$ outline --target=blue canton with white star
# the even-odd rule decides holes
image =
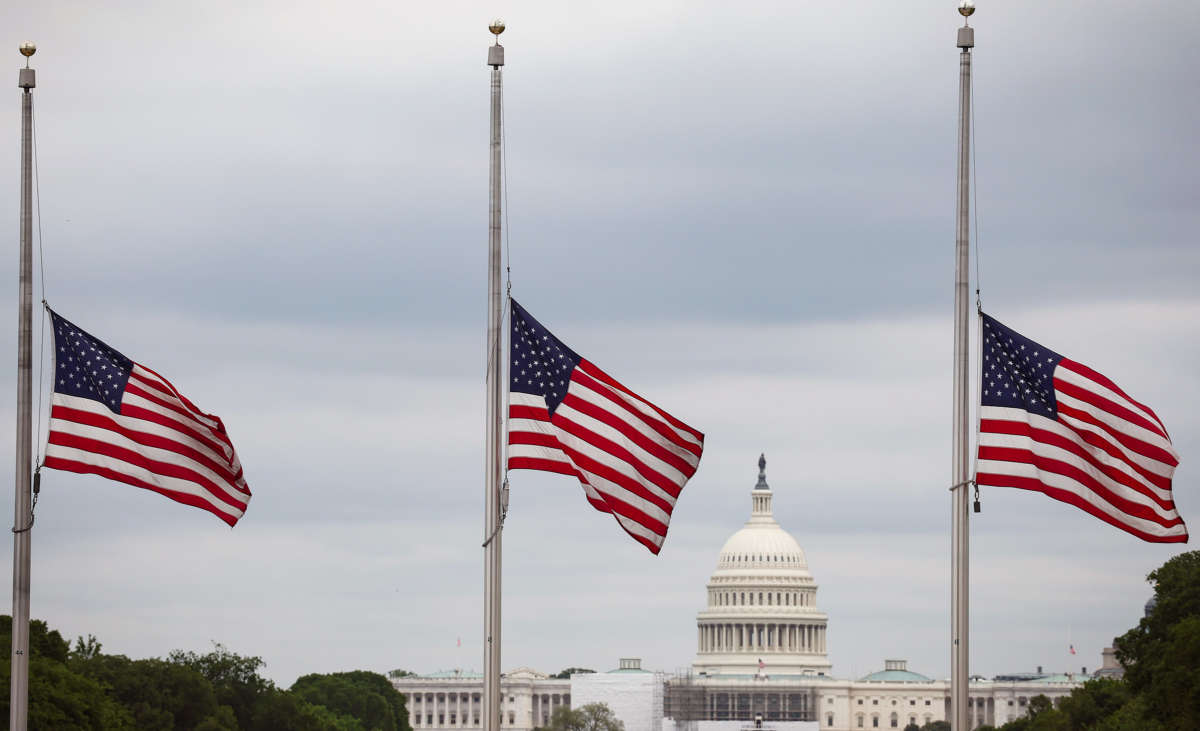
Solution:
[[[514,300],[510,300],[511,306],[510,363],[510,391],[544,396],[550,414],[554,413],[566,394],[572,372],[582,358],[554,336]]]
[[[1057,419],[1057,407],[1052,374],[1063,356],[1019,334],[987,315],[982,315],[983,330],[981,403],[985,406],[995,406],[1019,408],[1052,419]]]
[[[122,354],[50,310],[54,330],[55,352],[55,374],[54,393],[90,399],[102,403],[113,412],[119,414],[122,398],[134,363]]]

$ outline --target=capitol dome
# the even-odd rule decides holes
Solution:
[[[783,674],[825,674],[830,670],[825,641],[827,616],[816,608],[816,587],[802,547],[774,518],[771,503],[773,494],[765,478],[766,456],[760,456],[758,482],[751,491],[752,509],[746,524],[726,541],[718,556],[717,566],[708,584],[708,606],[698,614],[699,648],[693,670],[709,675],[750,675],[758,677]]]

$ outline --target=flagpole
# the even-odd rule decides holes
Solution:
[[[30,564],[32,515],[31,508],[31,396],[32,264],[32,89],[36,86],[35,71],[28,66],[29,58],[37,51],[33,43],[21,44],[20,51],[26,58],[26,68],[20,69],[18,87],[22,89],[21,100],[21,167],[17,400],[15,462],[15,488],[13,574],[12,646],[10,700],[10,730],[23,731],[27,728],[28,710],[28,671],[30,596]]]
[[[957,223],[955,257],[955,315],[954,334],[953,419],[952,594],[951,731],[968,731],[969,649],[969,530],[968,489],[970,480],[969,437],[969,403],[968,399],[969,367],[968,337],[969,323],[969,205],[971,70],[971,49],[974,45],[973,32],[967,20],[974,11],[973,0],[961,0],[958,11],[964,18],[964,26],[958,29],[957,46],[960,50],[960,70],[957,187]]]
[[[502,21],[496,20],[488,27],[495,37],[495,44],[489,47],[488,64],[491,68],[491,121],[489,186],[490,200],[489,239],[487,412],[485,554],[485,609],[483,731],[500,731],[501,572],[501,543],[503,518],[501,500],[503,446],[502,441],[502,399],[503,379],[502,354],[501,245],[501,169],[502,68],[504,64],[504,50],[497,40],[505,27]]]

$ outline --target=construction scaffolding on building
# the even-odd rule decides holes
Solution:
[[[680,730],[696,731],[698,721],[817,721],[817,687],[788,678],[772,678],[765,676],[735,676],[729,677],[696,675],[690,670],[678,672],[666,681],[663,696],[664,717],[673,719]]]

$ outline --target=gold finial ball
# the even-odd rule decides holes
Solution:
[[[975,12],[975,5],[973,0],[961,0],[958,7],[958,11],[963,17],[968,17]]]
[[[498,36],[504,32],[506,26],[503,20],[497,18],[489,25],[489,29],[494,35]]]
[[[31,42],[25,42],[20,45],[19,49],[20,53],[26,57],[31,57],[36,51],[36,45]]]

